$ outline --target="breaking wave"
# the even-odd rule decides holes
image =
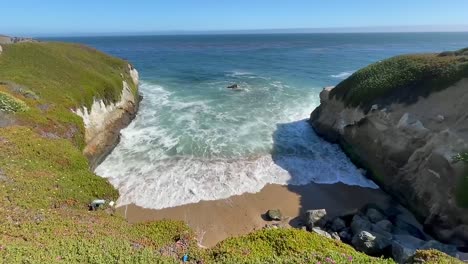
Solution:
[[[374,188],[378,187],[364,176],[349,160],[337,145],[329,144],[317,136],[305,119],[318,104],[318,93],[320,89],[312,89],[306,94],[302,91],[296,91],[279,81],[270,81],[259,85],[255,80],[240,83],[248,89],[240,92],[235,92],[225,88],[225,83],[214,82],[206,85],[204,94],[188,95],[178,89],[169,89],[150,82],[141,82],[140,89],[144,96],[139,113],[133,123],[122,131],[121,142],[100,166],[96,169],[96,173],[108,179],[120,192],[119,205],[133,203],[146,208],[158,209],[206,200],[220,199],[248,192],[252,193],[260,191],[267,183],[302,185],[312,182],[325,184],[341,182],[346,184]],[[251,76],[256,77],[252,73],[237,72],[232,78]]]

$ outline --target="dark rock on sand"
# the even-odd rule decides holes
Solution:
[[[276,221],[280,221],[282,219],[282,215],[280,210],[279,209],[276,209],[272,210],[268,210],[266,216],[267,214],[268,219],[271,220]]]
[[[337,232],[338,232],[346,228],[346,222],[342,219],[340,217],[335,217],[331,223],[331,227],[330,227],[332,231]]]
[[[305,218],[306,225],[309,230],[311,230],[315,227],[320,227],[325,225],[327,220],[327,213],[325,209],[319,209],[317,210],[308,210],[306,213]]]
[[[387,247],[391,246],[391,240],[384,238],[370,232],[365,231],[361,231],[352,238],[352,244],[356,249],[369,255],[382,255]]]

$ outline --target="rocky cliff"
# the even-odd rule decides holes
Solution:
[[[334,88],[330,87],[324,89],[320,95],[321,104],[311,115],[310,121],[317,133],[330,141],[338,142],[354,162],[368,170],[369,176],[385,190],[416,214],[429,232],[441,240],[459,245],[468,245],[468,216],[467,187],[468,167],[454,158],[457,154],[468,151],[468,113],[465,109],[468,105],[468,50],[435,54],[400,56],[374,64],[357,72]]]
[[[138,110],[140,100],[140,96],[132,91],[125,79],[122,83],[122,92],[119,101],[115,103],[111,102],[107,103],[102,99],[95,100],[89,109],[85,106],[72,111],[83,118],[85,129],[85,139],[86,145],[83,151],[85,155],[88,159],[92,170],[112,151],[119,141],[120,137],[120,130],[128,125],[134,118]],[[139,80],[138,71],[128,64],[128,71],[135,86],[138,86]]]

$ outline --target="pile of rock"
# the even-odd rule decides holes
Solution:
[[[0,35],[0,44],[12,44],[24,42],[38,42],[38,41],[31,38],[19,37],[11,37],[3,35]]]
[[[307,211],[305,217],[305,226],[308,230],[319,234],[329,238],[340,240],[351,245],[357,250],[372,256],[384,256],[391,257],[396,261],[400,263],[404,263],[412,257],[418,249],[436,249],[454,257],[458,257],[458,252],[455,246],[443,244],[434,240],[420,229],[410,218],[407,214],[394,207],[381,208],[377,205],[369,204],[359,210],[331,218],[324,209]]]

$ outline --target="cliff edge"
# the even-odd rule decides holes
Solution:
[[[459,51],[443,53],[399,56],[373,64],[355,73],[335,87],[326,87],[320,95],[321,103],[311,114],[310,121],[316,132],[328,140],[339,143],[354,162],[368,170],[369,176],[385,190],[416,214],[429,232],[442,241],[462,246],[468,246],[468,167],[461,159],[459,155],[468,151],[468,113],[466,109],[468,102],[468,48]]]
[[[125,127],[133,120],[137,113],[141,96],[133,92],[126,80],[122,80],[122,90],[119,102],[107,102],[102,99],[95,99],[89,109],[85,106],[78,108],[72,111],[83,118],[85,129],[85,139],[86,145],[83,151],[89,161],[91,169],[96,168],[114,148],[118,143],[120,139],[120,130]],[[129,64],[128,69],[133,85],[137,87],[139,82],[139,78],[138,71]]]

